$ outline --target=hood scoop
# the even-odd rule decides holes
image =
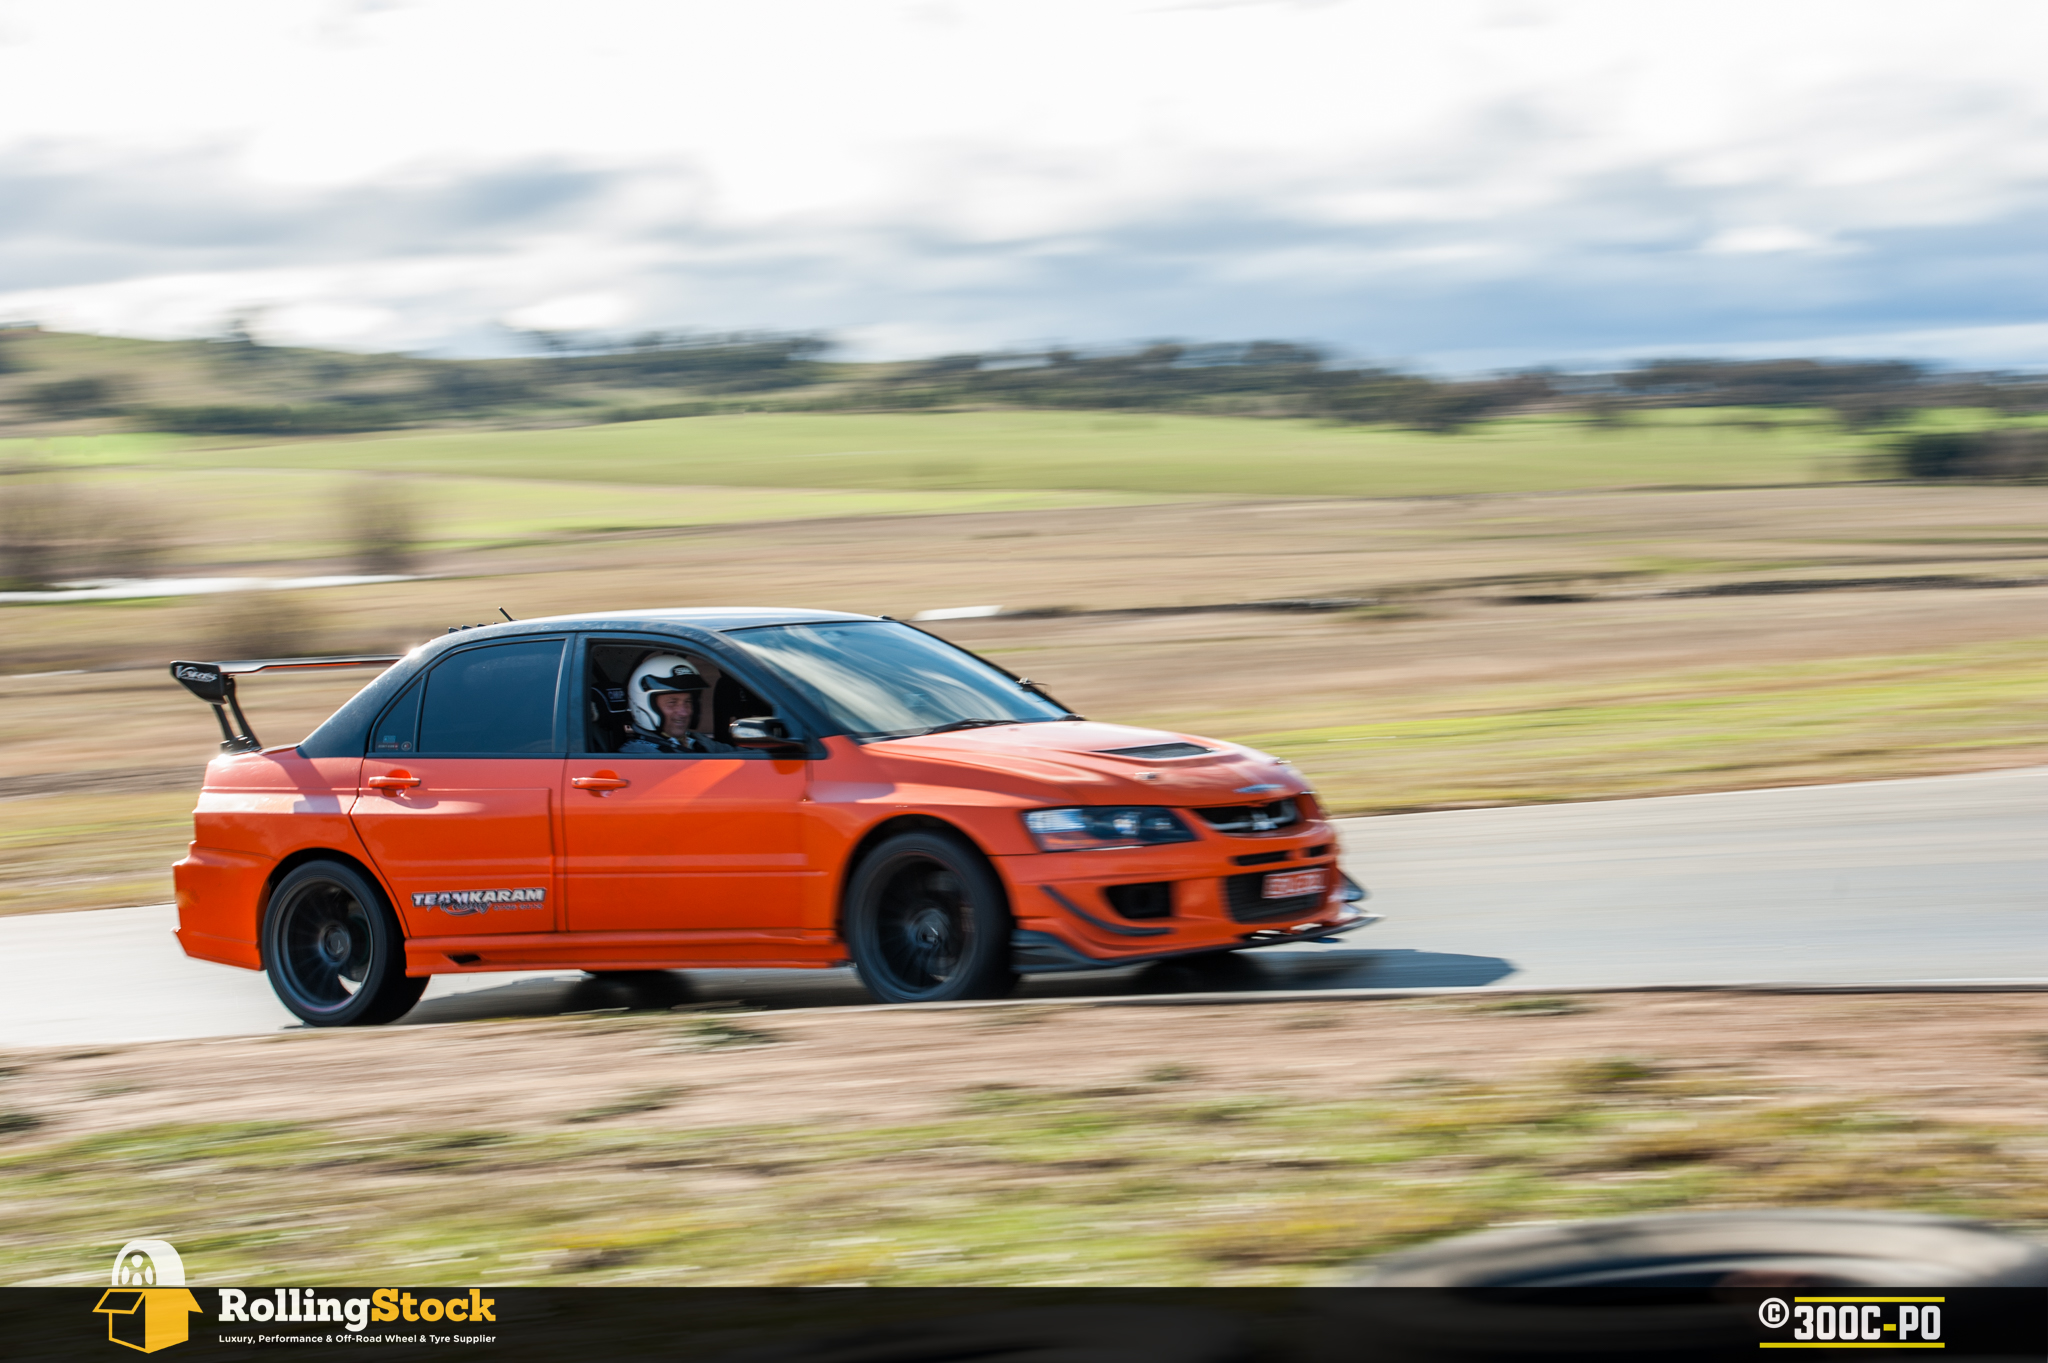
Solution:
[[[1170,742],[1114,749],[1096,750],[1102,754],[1144,760],[1158,760],[1206,755],[1216,750],[1196,744],[1182,741]]]

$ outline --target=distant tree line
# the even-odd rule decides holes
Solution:
[[[349,354],[264,344],[241,322],[201,346],[213,389],[206,401],[148,401],[149,385],[125,373],[38,376],[26,332],[0,330],[0,410],[36,422],[118,417],[143,428],[187,433],[285,437],[346,434],[435,424],[564,424],[700,416],[742,411],[903,412],[992,408],[1148,412],[1302,418],[1449,433],[1510,414],[1548,414],[1613,430],[1659,408],[1728,407],[1752,412],[1730,420],[1771,424],[1766,409],[1823,410],[1844,430],[1883,438],[1900,477],[2034,476],[2005,471],[2032,467],[2027,438],[1999,436],[1994,427],[2048,412],[2048,375],[1948,374],[1907,362],[1661,359],[1602,374],[1532,370],[1480,379],[1446,380],[1381,366],[1344,363],[1314,346],[1272,340],[1199,344],[1168,342],[1094,351],[1060,348],[947,355],[920,362],[835,362],[829,337],[812,333],[648,333],[625,337],[555,332],[518,332],[528,355],[487,361]],[[1979,412],[1984,430],[1937,439],[1910,431],[1917,413],[1940,408]]]

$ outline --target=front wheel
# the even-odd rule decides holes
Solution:
[[[845,908],[844,937],[862,983],[878,999],[886,1003],[927,1002],[1000,997],[1013,988],[1016,978],[1011,968],[1011,922],[1000,883],[983,860],[956,838],[937,832],[900,833],[875,847],[858,867],[850,883]]]
[[[334,861],[313,861],[295,868],[275,887],[266,916],[261,954],[277,996],[294,1015],[314,1026],[374,1025],[392,1021],[409,1011],[425,990],[427,979],[406,977],[403,936],[396,918],[377,887],[353,867]]]

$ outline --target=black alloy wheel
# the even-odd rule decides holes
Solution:
[[[312,861],[296,868],[273,891],[264,925],[262,955],[276,995],[293,1014],[313,1026],[373,1025],[392,1021],[410,1010],[426,988],[427,979],[406,977],[403,936],[396,918],[378,888],[358,870],[338,861]]]
[[[844,934],[862,984],[882,1002],[918,1002],[1001,997],[1013,988],[1017,977],[1011,969],[1010,918],[999,881],[979,856],[959,840],[940,832],[900,833],[874,848],[855,871],[846,900]]]

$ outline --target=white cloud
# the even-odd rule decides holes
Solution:
[[[1584,306],[1611,319],[1631,313],[1658,251],[1670,270],[1772,270],[1790,259],[1838,259],[1880,237],[2038,219],[2048,175],[2047,8],[2024,0],[1953,0],[1938,11],[1899,0],[1727,0],[1710,8],[1608,0],[1174,4],[1153,0],[959,0],[950,4],[589,0],[572,8],[530,0],[204,0],[186,7],[127,0],[15,0],[0,42],[0,162],[133,187],[138,165],[206,162],[218,173],[186,192],[235,223],[151,235],[150,214],[0,214],[0,313],[44,309],[118,330],[162,333],[261,302],[301,334],[371,345],[473,344],[502,318],[524,325],[830,326],[883,335],[1142,335],[1166,325],[1408,344],[1356,329],[1400,320],[1373,291],[1337,310],[1256,294],[1190,295],[1205,281],[1290,288],[1326,266],[1333,284],[1363,290],[1570,277]],[[491,176],[534,166],[589,176],[602,190],[533,212]],[[304,227],[256,250],[234,234],[303,199],[336,208],[325,236]],[[1925,316],[1934,297],[1897,298],[1874,272],[1827,306]],[[408,226],[396,205],[479,184],[464,208]],[[1688,307],[1676,272],[1663,305]],[[1743,326],[1720,311],[1699,325]]]
[[[1711,253],[1730,254],[1764,254],[1784,252],[1800,252],[1826,249],[1831,245],[1826,239],[1800,229],[1781,225],[1763,225],[1726,229],[1705,242],[1702,249]]]
[[[510,311],[503,320],[515,328],[548,331],[587,331],[615,326],[631,317],[632,309],[629,301],[613,293],[577,293],[549,299]]]
[[[312,301],[267,310],[261,318],[261,334],[276,343],[321,346],[344,346],[397,325],[402,319],[389,307],[331,301]]]

